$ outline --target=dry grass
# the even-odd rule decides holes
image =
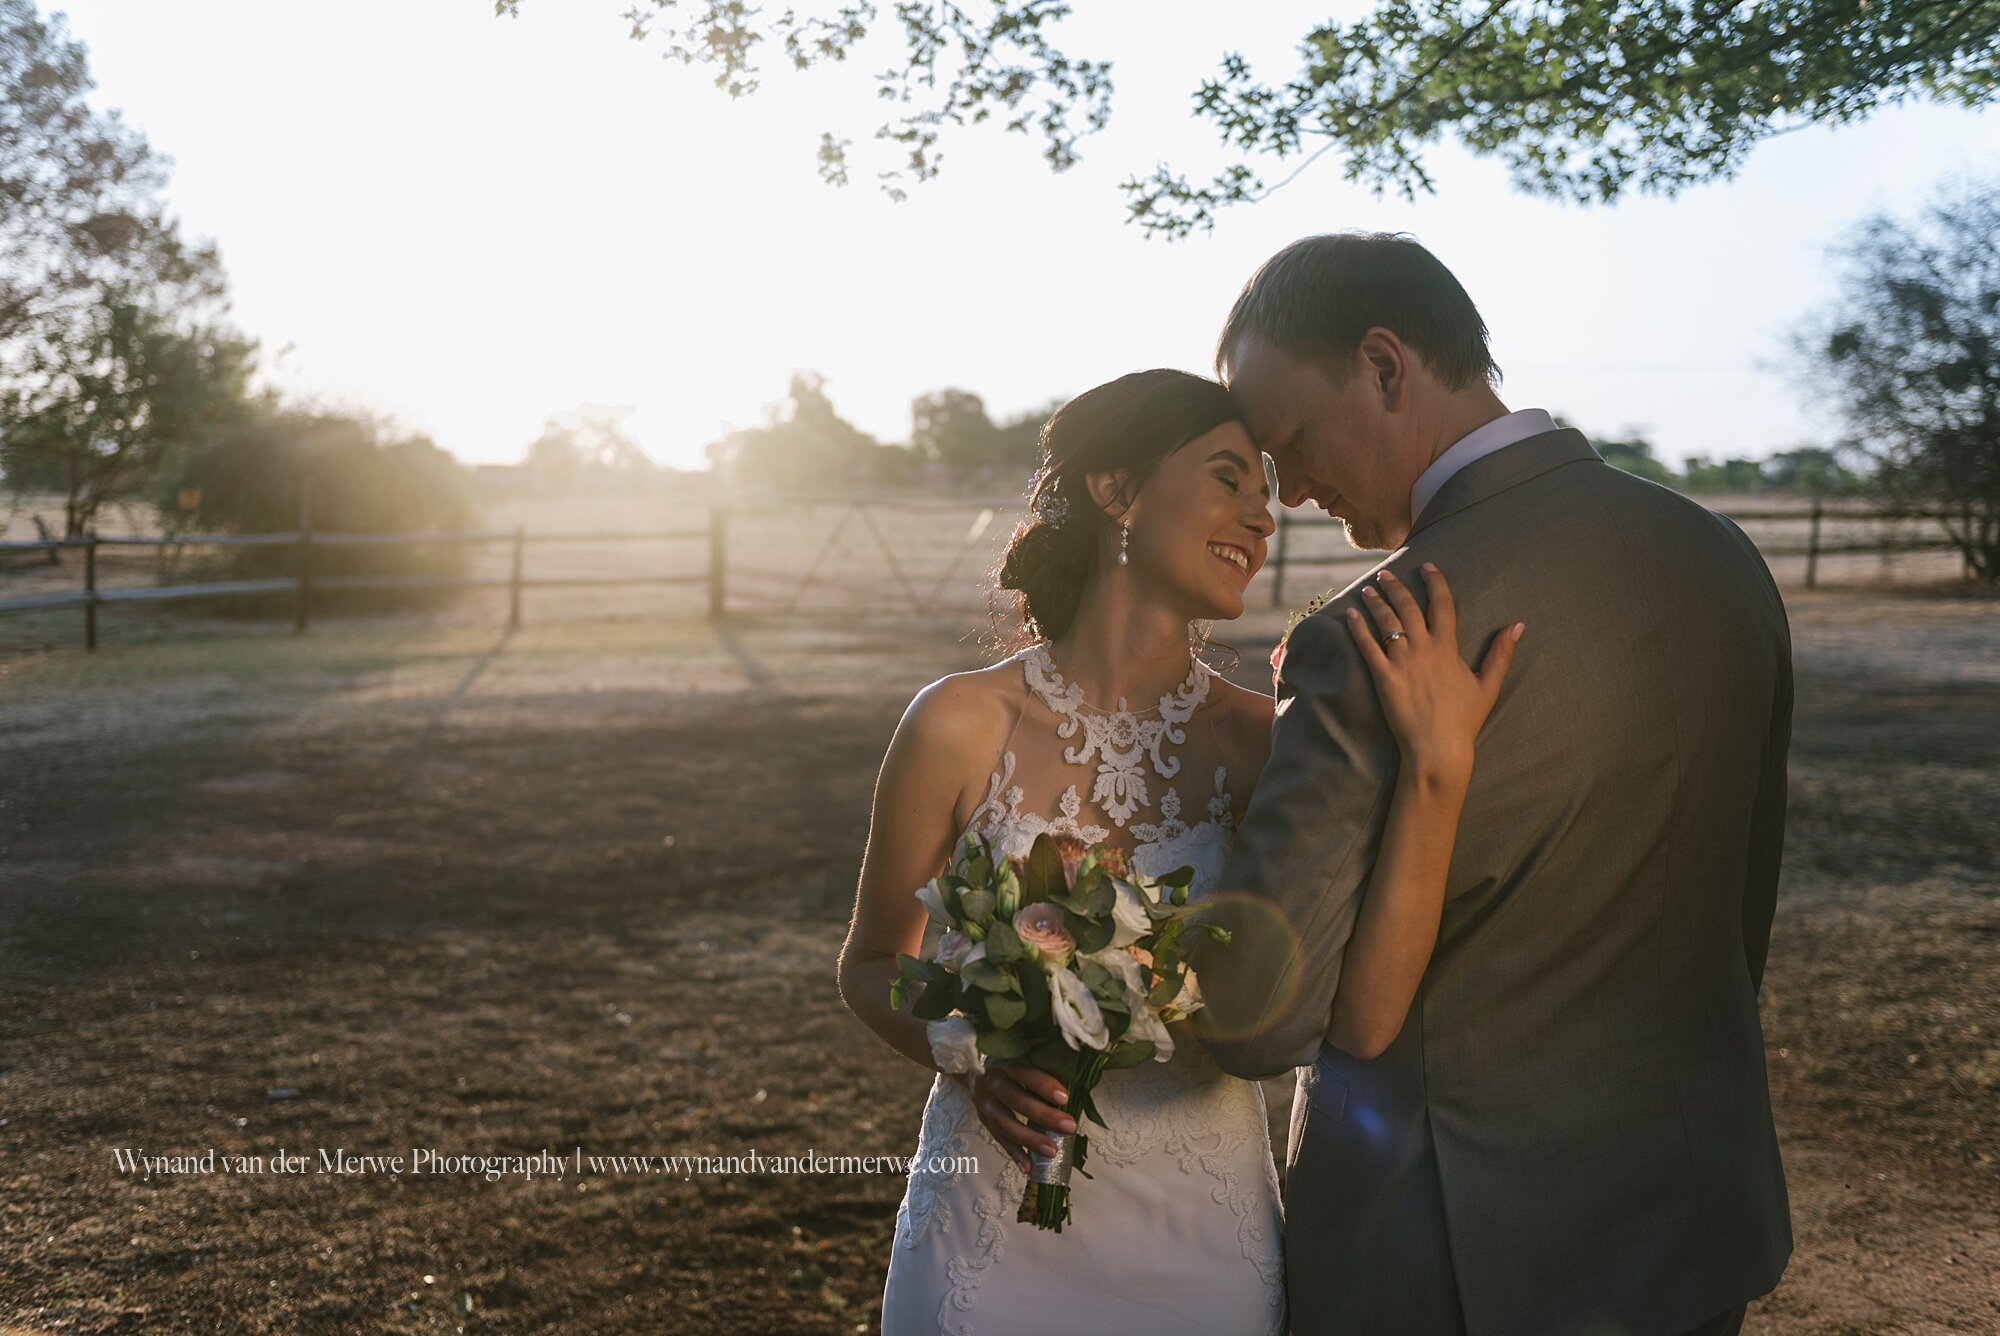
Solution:
[[[845,1015],[831,981],[880,748],[912,691],[942,672],[984,661],[959,622],[851,623],[536,620],[515,634],[463,619],[341,621],[299,640],[276,628],[126,620],[95,656],[64,642],[0,653],[0,905],[0,1320],[34,1332],[301,1331],[847,1332],[873,1329],[899,1181],[894,1175],[521,1178],[122,1175],[112,1148],[494,1152],[908,1153],[927,1080]],[[1820,595],[1794,601],[1801,687],[1786,881],[1766,998],[1771,1063],[1800,1243],[1784,1287],[1758,1307],[1752,1330],[1786,1333],[1994,1331],[2000,1252],[2000,910],[1994,813],[2000,794],[2000,604],[1967,597]],[[1279,616],[1262,612],[1231,630],[1252,681]]]

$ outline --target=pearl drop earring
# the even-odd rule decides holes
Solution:
[[[1121,531],[1120,548],[1116,562],[1121,566],[1129,565],[1128,549],[1130,533],[1130,524],[1129,519],[1121,519]]]

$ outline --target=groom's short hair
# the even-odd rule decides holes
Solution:
[[[1276,253],[1252,276],[1233,306],[1217,345],[1216,375],[1225,380],[1243,339],[1253,338],[1294,354],[1331,356],[1345,365],[1369,328],[1386,327],[1419,353],[1434,377],[1454,391],[1481,381],[1497,386],[1500,374],[1488,350],[1488,328],[1462,285],[1438,259],[1408,234],[1351,231],[1305,237]]]

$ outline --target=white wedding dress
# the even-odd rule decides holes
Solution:
[[[962,1085],[941,1075],[933,1084],[896,1226],[883,1304],[884,1336],[1025,1336],[1029,1333],[1104,1336],[1246,1336],[1284,1331],[1285,1317],[1281,1207],[1262,1088],[1218,1070],[1198,1041],[1177,1025],[1172,1059],[1105,1073],[1094,1095],[1107,1128],[1083,1119],[1088,1170],[1071,1178],[1072,1219],[1059,1234],[1015,1221],[1025,1175],[981,1124]],[[1025,679],[1022,712],[967,831],[982,834],[1006,854],[1024,854],[1043,831],[1120,844],[1149,876],[1191,865],[1195,898],[1212,890],[1236,827],[1218,738],[1202,709],[1213,670],[1194,662],[1188,679],[1152,711],[1096,711],[1061,678],[1044,644],[1015,654]],[[1213,776],[1203,820],[1185,822],[1179,789],[1153,787],[1182,773]],[[952,1160],[975,1157],[978,1173],[950,1172]],[[1087,799],[1074,781],[1095,762]],[[1024,806],[1029,787],[1054,802]]]

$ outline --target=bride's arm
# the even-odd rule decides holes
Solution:
[[[921,1066],[935,1070],[925,1022],[890,1005],[890,985],[898,975],[897,953],[920,953],[928,915],[914,893],[945,867],[955,842],[954,814],[962,788],[971,733],[979,720],[970,693],[947,677],[921,691],[911,703],[897,727],[879,772],[851,924],[839,958],[838,987],[845,1005],[889,1045]]]
[[[1472,772],[1475,738],[1493,705],[1523,627],[1520,623],[1499,634],[1475,674],[1459,656],[1451,594],[1442,574],[1428,562],[1422,570],[1429,595],[1428,617],[1407,589],[1388,572],[1364,594],[1368,617],[1350,609],[1347,624],[1376,683],[1378,697],[1401,750],[1400,763],[1381,847],[1369,878],[1333,1001],[1328,1038],[1340,1048],[1364,1060],[1378,1056],[1399,1035],[1436,942],[1444,891],[1460,814]],[[1405,634],[1385,646],[1381,638],[1399,629]]]
[[[973,689],[948,677],[918,693],[900,722],[880,770],[850,930],[838,960],[838,989],[847,1007],[894,1049],[926,1069],[937,1072],[924,1020],[890,1005],[890,986],[898,975],[897,953],[919,954],[928,916],[914,892],[945,868],[957,838],[956,809],[971,755],[986,759],[993,745],[994,723]],[[1022,1117],[1062,1131],[1074,1130],[1074,1119],[1054,1106],[1063,1096],[1054,1076],[1016,1064],[1000,1064],[975,1077],[950,1076],[968,1089],[983,1124],[1025,1169],[1027,1147],[1051,1153],[1055,1146],[1043,1132],[1025,1126]]]

